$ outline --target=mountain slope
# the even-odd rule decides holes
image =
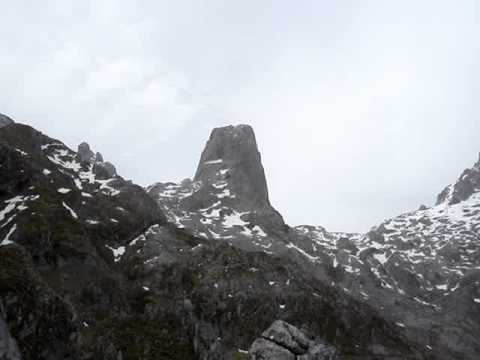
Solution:
[[[189,185],[174,185],[199,189],[182,198],[183,190],[160,196],[153,188],[149,191],[155,201],[141,188],[121,178],[101,157],[83,143],[77,152],[25,125],[10,123],[0,129],[0,318],[4,320],[24,359],[239,359],[261,333],[277,319],[282,319],[319,337],[335,348],[342,359],[365,358],[429,358],[425,349],[415,341],[406,337],[394,323],[384,320],[378,310],[326,281],[325,273],[293,246],[295,232],[286,226],[278,213],[270,206],[262,178],[262,167],[233,159],[237,151],[212,152],[214,157],[222,155],[232,176],[222,177],[223,168],[198,172],[198,178]],[[248,152],[255,161],[259,160],[258,152],[252,151],[251,132],[243,127]],[[250,179],[254,194],[238,185],[234,174]],[[202,229],[208,229],[211,236],[197,236]],[[219,189],[213,186],[223,180],[228,184]],[[215,160],[206,155],[200,164]],[[228,189],[233,196],[218,197]],[[189,224],[210,226],[206,228],[187,227]],[[169,224],[161,209],[168,211]],[[190,218],[180,218],[187,210]],[[229,129],[226,136],[236,136]],[[223,149],[221,142],[213,149]]]
[[[418,210],[387,220],[364,235],[330,234],[324,228],[303,226],[295,228],[300,234],[308,238],[301,243],[310,257],[324,258],[328,256],[339,276],[332,280],[358,298],[363,299],[382,312],[384,317],[393,319],[407,333],[423,341],[428,349],[438,358],[476,359],[480,353],[480,344],[478,340],[480,315],[480,211],[479,162],[471,168],[464,171],[456,183],[446,188],[438,197],[437,205],[431,208],[422,207]]]
[[[10,123],[0,129],[0,201],[3,205],[0,212],[0,307],[25,359],[58,359],[70,357],[78,358],[80,352],[77,347],[83,328],[122,309],[129,310],[127,292],[122,289],[127,284],[120,271],[115,271],[116,257],[126,242],[154,223],[162,223],[165,218],[157,206],[139,187],[129,183],[117,176],[110,178],[103,169],[102,163],[81,162],[76,153],[67,148],[63,143],[48,137],[28,126]]]
[[[266,180],[254,133],[251,127],[246,125],[240,125],[214,129],[203,152],[193,181],[188,178],[179,184],[171,183],[158,183],[148,188],[147,192],[156,199],[171,221],[182,227],[190,230],[194,235],[211,239],[222,239],[248,250],[280,251],[280,247],[285,246],[287,234],[287,228],[281,216],[271,205],[269,201]],[[272,235],[277,241],[271,241]]]
[[[226,242],[243,249],[287,258],[306,273],[316,277],[313,281],[328,284],[339,293],[365,303],[375,309],[402,334],[418,344],[428,356],[440,359],[475,359],[480,352],[478,312],[480,297],[477,293],[479,263],[478,252],[478,232],[480,228],[480,178],[479,163],[464,172],[458,181],[440,195],[438,205],[430,209],[423,207],[417,211],[401,215],[374,228],[367,234],[332,233],[319,226],[288,227],[275,209],[269,203],[264,173],[253,132],[247,125],[231,126],[214,130],[205,148],[193,181],[187,179],[180,183],[155,184],[147,190],[163,209],[169,219],[189,233],[202,238]],[[240,159],[244,156],[250,160],[246,163]]]

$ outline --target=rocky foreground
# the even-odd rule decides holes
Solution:
[[[331,233],[319,226],[289,227],[270,203],[264,171],[253,130],[247,125],[214,129],[203,153],[195,177],[178,183],[158,183],[144,189],[119,176],[114,166],[84,143],[75,152],[60,142],[2,115],[0,129],[0,359],[412,359],[477,359],[480,353],[480,309],[478,232],[480,228],[480,180],[478,163],[440,196],[436,207],[422,209],[385,222],[367,234]]]

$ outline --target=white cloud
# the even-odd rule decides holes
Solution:
[[[0,25],[0,89],[2,94],[0,110],[72,145],[86,139],[108,159],[116,163],[121,173],[145,185],[157,180],[176,180],[192,174],[211,127],[233,123],[251,123],[256,129],[274,202],[291,223],[316,223],[338,230],[364,230],[386,217],[431,201],[437,192],[475,159],[479,149],[478,141],[480,109],[476,97],[480,84],[478,4],[476,0],[386,2],[378,0],[325,2],[242,1],[237,3],[214,0],[208,2],[186,1],[67,1],[52,0],[40,3],[17,1],[2,8],[4,16]]]

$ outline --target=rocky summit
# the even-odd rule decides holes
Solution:
[[[281,216],[270,204],[265,175],[253,130],[250,126],[240,125],[214,129],[203,152],[193,180],[186,179],[180,183],[158,183],[147,188],[147,192],[156,200],[172,222],[196,236],[213,239],[222,239],[248,250],[265,250],[285,246],[288,229]],[[273,237],[280,241],[270,241]]]
[[[206,184],[215,184],[230,179],[228,184],[229,188],[232,192],[231,196],[235,196],[239,205],[248,209],[254,208],[261,209],[270,207],[270,203],[268,197],[267,184],[260,154],[258,150],[256,141],[253,129],[247,125],[240,125],[214,129],[202,154],[196,173],[194,177],[194,181],[201,181]]]
[[[364,234],[330,232],[319,225],[288,226],[270,203],[266,178],[253,128],[243,125],[214,129],[202,154],[193,178],[179,182],[157,183],[144,189],[120,176],[114,166],[85,142],[75,151],[31,127],[17,123],[2,115],[0,119],[0,360],[181,359],[323,360],[328,359],[478,359],[480,355],[480,187],[479,162],[462,174],[458,181],[441,193],[435,207],[424,207],[388,220]]]
[[[5,126],[13,124],[13,120],[7,116],[3,114],[0,113],[0,128]]]

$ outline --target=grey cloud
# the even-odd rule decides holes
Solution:
[[[476,0],[387,2],[381,1],[256,1],[228,2],[218,0],[202,1],[67,1],[51,0],[43,2],[16,1],[2,7],[0,65],[1,111],[66,141],[71,147],[86,139],[118,167],[119,172],[144,185],[160,180],[178,180],[192,175],[204,144],[212,127],[235,123],[250,123],[256,130],[264,161],[273,202],[291,224],[308,223],[323,225],[333,230],[364,231],[384,218],[433,202],[437,192],[475,161],[479,150],[480,110],[476,97],[480,84],[479,6]]]

